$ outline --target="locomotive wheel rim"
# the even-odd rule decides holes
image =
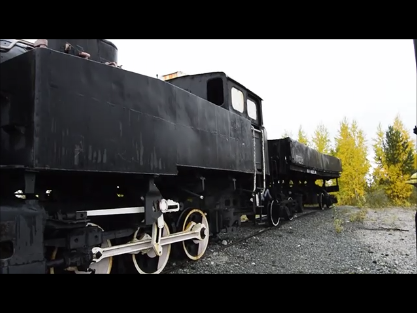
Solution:
[[[95,263],[91,263],[90,268],[95,270],[95,274],[110,274],[112,268],[113,262],[113,256],[108,258],[103,259],[99,262]],[[55,248],[51,256],[51,260],[54,260],[57,256],[59,249]],[[107,242],[102,243],[101,248],[111,247],[111,243],[110,240],[105,241]],[[77,269],[73,271],[73,273],[78,274],[92,274],[92,272],[78,271],[78,269]],[[97,227],[103,231],[104,231],[104,229],[98,225],[93,223],[89,223],[85,226],[87,227],[89,226],[93,226]],[[55,274],[55,272],[54,267],[50,268],[50,274]]]
[[[293,215],[288,216],[287,220],[290,221],[292,221],[294,219],[295,215],[296,214],[292,214]],[[290,213],[290,215],[292,213],[290,209],[290,208],[285,205],[288,210]]]
[[[162,256],[157,256],[152,248],[147,251],[141,251],[136,254],[132,254],[132,260],[135,267],[138,273],[143,274],[159,274],[164,269],[168,262],[171,250],[171,244],[162,246]],[[164,222],[164,227],[162,231],[162,237],[170,235],[169,226]],[[134,233],[133,239],[136,240],[140,230],[140,228]]]
[[[209,243],[209,228],[208,221],[205,215],[201,210],[197,209],[191,209],[186,216],[183,223],[183,231],[189,227],[192,222],[199,223],[203,224],[206,228],[206,237],[202,240],[191,239],[182,242],[182,245],[184,252],[188,258],[195,261],[199,259],[204,255]],[[196,220],[198,221],[194,220],[194,216],[200,217]]]
[[[323,193],[320,193],[319,198],[319,206],[321,210],[322,210],[326,209],[324,208],[323,199]]]
[[[270,220],[273,226],[275,227],[279,225],[280,221],[279,210],[279,206],[278,206],[274,209],[275,200],[273,200],[270,205],[270,209],[269,207],[270,213]],[[275,214],[275,219],[274,217]]]

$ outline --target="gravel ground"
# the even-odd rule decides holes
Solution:
[[[415,209],[392,208],[388,209],[373,209],[361,210],[357,208],[344,206],[322,211],[315,209],[306,209],[302,215],[289,222],[281,223],[278,227],[267,229],[263,226],[253,226],[250,222],[242,223],[242,227],[232,232],[220,234],[218,239],[211,242],[204,257],[197,262],[185,261],[174,261],[165,268],[164,273],[263,273],[322,273],[326,274],[345,273],[417,273],[415,224],[414,223]]]

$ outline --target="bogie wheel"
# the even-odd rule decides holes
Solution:
[[[251,222],[254,222],[256,216],[253,214],[249,215],[246,215],[247,219]]]
[[[279,204],[280,208],[280,212],[281,212],[280,216],[282,216],[288,221],[292,221],[294,219],[295,215],[295,214],[291,207],[289,207],[285,204],[281,204],[283,203]]]
[[[301,196],[298,200],[297,198],[297,206],[296,213],[302,213],[304,210],[303,204],[303,200]]]
[[[318,204],[320,209],[323,210],[324,210],[324,206],[323,201],[324,196],[323,193],[320,193],[319,195]]]
[[[295,215],[287,205],[284,205],[284,209],[285,215],[287,221],[292,221],[294,219]]]
[[[199,223],[203,224],[206,228],[204,233],[205,233],[203,240],[191,239],[182,242],[183,253],[184,252],[187,258],[194,261],[200,259],[204,254],[208,246],[209,240],[209,224],[206,216],[204,212],[198,209],[190,209],[186,214],[182,224],[182,231],[186,230],[193,222],[197,224]]]
[[[274,200],[269,204],[267,213],[268,221],[268,225],[272,227],[276,227],[279,225],[280,219],[280,208],[278,203]]]
[[[157,256],[155,252],[152,248],[148,250],[142,251],[132,255],[132,260],[134,265],[136,269],[139,274],[159,274],[164,269],[168,262],[171,251],[171,244],[162,246],[162,252],[161,256]],[[140,228],[134,233],[133,240],[151,239],[152,229],[144,228]],[[165,222],[161,233],[163,238],[170,235],[169,227]]]
[[[91,263],[90,268],[95,270],[91,272],[79,271],[76,267],[64,269],[64,270],[60,269],[50,268],[50,274],[93,274],[91,273],[100,274],[110,274],[112,268],[113,262],[113,257],[109,257],[101,260],[100,262],[95,263]],[[62,250],[61,248],[55,248],[52,253],[51,260],[54,260],[60,257]],[[110,239],[101,244],[101,248],[111,247]],[[93,226],[97,227],[103,231],[104,231],[100,226],[93,223],[89,223],[85,226],[89,227]]]
[[[294,219],[296,211],[296,207],[295,209],[292,204],[289,208],[287,205],[287,207],[289,211],[288,220],[291,221]],[[288,197],[288,201],[293,201],[293,198],[292,197]]]
[[[332,207],[333,204],[331,198],[328,194],[323,196],[326,208],[327,209],[333,208]]]

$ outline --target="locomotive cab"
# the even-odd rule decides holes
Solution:
[[[265,129],[263,125],[262,104],[262,98],[235,80],[229,77],[223,72],[214,72],[192,75],[183,75],[181,72],[164,75],[165,81],[189,92],[227,110],[231,113],[238,115],[250,121],[252,126],[252,134],[255,148],[255,163],[254,165],[256,173],[262,174],[261,181],[257,183],[265,186],[265,174],[269,172],[268,156],[265,147],[267,144],[267,138]],[[175,75],[181,73],[181,76]]]
[[[198,96],[212,103],[249,120],[255,128],[259,129],[263,126],[262,107],[261,108],[262,99],[257,95],[241,84],[228,76],[223,72],[211,72],[202,74],[175,76],[176,73],[165,75],[167,82]]]

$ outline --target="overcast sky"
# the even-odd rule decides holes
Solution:
[[[336,136],[340,121],[345,117],[356,120],[365,133],[370,145],[379,123],[386,129],[398,113],[414,138],[412,131],[417,122],[416,103],[416,67],[412,40],[120,40],[110,39],[119,49],[119,62],[126,69],[153,77],[177,71],[182,71],[188,74],[216,71],[222,71],[244,85],[263,98],[263,108],[265,125],[270,139],[281,137],[285,130],[291,131],[296,138],[300,124],[310,136],[319,122],[325,123],[332,136]]]
[[[417,122],[416,103],[416,67],[412,40],[122,40],[110,39],[118,48],[118,63],[128,70],[154,77],[178,71],[190,74],[217,71],[222,71],[259,95],[263,100],[264,120],[269,139],[280,138],[286,129],[296,137],[300,124],[310,137],[318,124],[323,122],[330,131],[332,138],[336,136],[340,121],[346,116],[350,120],[355,119],[366,134],[370,146],[379,122],[386,129],[398,113],[414,138],[412,131]]]

